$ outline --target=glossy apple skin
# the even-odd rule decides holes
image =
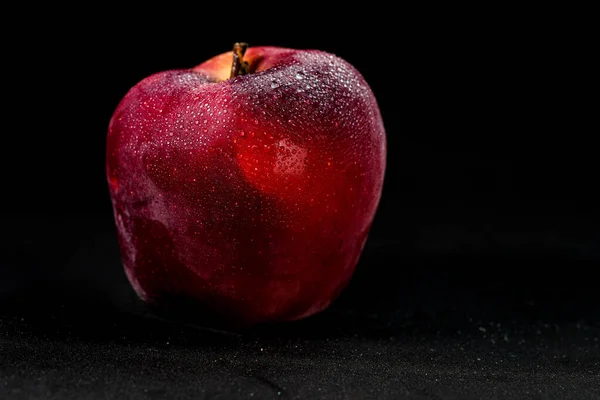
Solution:
[[[303,318],[325,309],[347,284],[354,271],[372,223],[381,194],[385,167],[386,143],[384,127],[377,102],[369,86],[357,70],[339,57],[321,51],[263,47],[248,48],[245,59],[249,61],[254,73],[229,79],[232,52],[224,53],[192,69],[160,72],[141,81],[126,94],[111,117],[107,139],[107,176],[125,272],[140,298],[153,305],[187,304],[199,320],[208,311],[228,321],[250,324]]]

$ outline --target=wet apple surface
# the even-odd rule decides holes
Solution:
[[[198,306],[198,318],[206,309],[228,320],[253,323],[304,318],[324,309],[339,295],[353,274],[378,205],[384,177],[386,146],[384,126],[374,94],[358,71],[341,58],[318,50],[299,50],[270,47],[254,47],[243,54],[249,73],[237,76],[232,71],[232,52],[224,53],[192,69],[164,71],[142,80],[125,95],[111,118],[107,140],[107,174],[124,267],[128,277],[139,296],[151,304],[169,303],[179,298]]]

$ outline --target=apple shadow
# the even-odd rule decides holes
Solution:
[[[257,327],[256,334],[270,336],[340,337],[356,335],[367,338],[384,338],[417,334],[423,336],[448,335],[489,325],[499,325],[535,331],[539,325],[564,326],[578,324],[594,324],[600,326],[600,297],[597,293],[595,263],[589,260],[576,260],[560,254],[528,255],[519,254],[438,256],[410,253],[399,243],[390,242],[383,245],[367,247],[350,283],[337,300],[324,312],[301,321]]]

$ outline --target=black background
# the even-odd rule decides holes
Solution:
[[[600,211],[597,192],[598,160],[594,139],[598,131],[589,77],[591,53],[584,40],[588,24],[558,10],[489,10],[425,8],[421,10],[361,9],[352,16],[298,4],[272,15],[223,5],[223,9],[163,7],[151,16],[104,6],[85,10],[50,8],[26,14],[5,49],[6,100],[2,165],[3,176],[0,255],[0,395],[18,398],[185,397],[195,398],[304,397],[359,398],[600,398],[600,295],[598,291],[600,252]],[[167,69],[191,67],[230,48],[234,42],[327,50],[347,60],[363,74],[378,99],[387,132],[388,160],[383,196],[367,245],[350,286],[327,312],[303,321],[236,332],[152,315],[134,296],[120,263],[104,169],[105,136],[111,113],[130,87],[149,74]]]

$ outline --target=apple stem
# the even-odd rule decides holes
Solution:
[[[249,73],[249,66],[248,62],[243,61],[243,57],[248,47],[248,44],[243,42],[236,42],[233,47],[233,56],[230,79],[240,75],[245,75]]]

